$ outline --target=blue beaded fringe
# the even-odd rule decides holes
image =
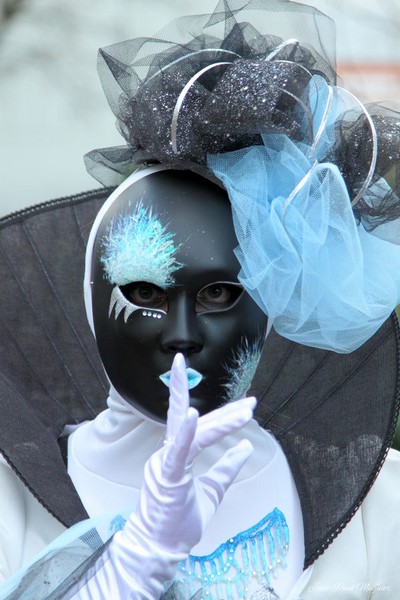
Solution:
[[[235,597],[246,598],[249,579],[256,577],[260,586],[271,584],[271,575],[277,577],[277,567],[286,567],[285,559],[289,546],[289,530],[284,514],[276,508],[255,525],[231,538],[216,549],[213,553],[203,556],[190,555],[187,560],[179,564],[176,580],[189,584],[191,595],[202,587],[204,596],[211,599],[224,597],[231,600]]]

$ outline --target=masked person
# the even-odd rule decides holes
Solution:
[[[341,363],[344,381],[369,358],[371,340],[385,338],[385,322],[399,300],[397,228],[398,206],[396,171],[397,115],[377,108],[368,110],[335,83],[334,69],[326,51],[330,38],[330,21],[313,9],[289,2],[254,2],[219,5],[213,15],[190,19],[188,40],[153,40],[135,40],[100,51],[100,64],[107,95],[129,146],[92,152],[86,159],[90,169],[104,184],[118,183],[109,176],[126,178],[102,207],[91,230],[86,254],[85,295],[86,310],[111,387],[107,411],[75,429],[68,437],[68,472],[90,519],[58,538],[25,572],[3,588],[3,597],[74,598],[290,598],[396,598],[399,587],[396,548],[399,530],[398,455],[392,452],[383,466],[395,420],[397,400],[389,399],[371,413],[373,402],[363,386],[348,391],[345,424],[335,428],[335,386],[292,403],[268,382],[265,405],[260,401],[256,414],[268,431],[251,419],[254,400],[244,399],[259,363],[265,337],[266,362],[276,358],[268,350],[271,328],[287,339],[308,346],[341,353],[363,352],[360,364],[354,370],[351,360]],[[300,367],[296,395],[308,375]],[[328,369],[324,378],[328,384],[333,376]],[[326,355],[312,371],[321,370]],[[296,29],[297,39],[284,29]]]

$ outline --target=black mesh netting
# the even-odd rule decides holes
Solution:
[[[316,9],[286,0],[232,0],[219,2],[213,14],[187,16],[175,20],[152,38],[139,38],[119,43],[99,51],[98,70],[107,99],[117,119],[117,126],[129,146],[96,150],[85,156],[89,172],[103,184],[116,184],[131,171],[144,163],[166,161],[178,168],[205,166],[206,154],[230,150],[260,142],[260,132],[283,132],[298,138],[300,127],[296,114],[301,96],[312,74],[322,74],[333,84],[335,80],[334,29],[332,21]]]
[[[313,76],[320,76],[332,86],[336,83],[334,26],[329,18],[314,8],[286,0],[220,0],[212,14],[186,16],[175,20],[152,38],[137,38],[112,45],[99,51],[98,70],[107,99],[117,119],[117,127],[126,141],[126,146],[98,149],[86,154],[86,164],[90,173],[104,185],[117,185],[130,173],[143,165],[164,162],[176,168],[189,168],[205,174],[208,156],[260,144],[262,134],[279,133],[313,146],[319,134],[309,125],[316,113],[310,98]],[[364,107],[353,97],[353,107],[339,104],[335,120],[327,125],[324,135],[331,139],[331,146],[318,160],[331,162],[338,166],[345,180],[356,216],[369,231],[400,216],[399,140],[400,134],[398,112],[378,105]],[[396,232],[380,229],[379,235],[392,241],[400,239],[397,225]]]

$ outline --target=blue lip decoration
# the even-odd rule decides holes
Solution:
[[[186,368],[186,372],[188,381],[188,388],[191,389],[195,388],[199,384],[203,378],[203,375],[202,375],[194,369],[190,368]],[[169,388],[170,381],[171,371],[169,371],[159,376],[159,377],[164,384]]]

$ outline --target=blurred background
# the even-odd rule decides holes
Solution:
[[[122,144],[123,140],[115,129],[113,115],[106,102],[96,72],[97,48],[132,37],[152,34],[172,19],[183,14],[212,11],[217,0],[40,0],[0,0],[0,163],[1,175],[0,216],[43,201],[99,187],[96,181],[86,174],[82,158],[84,153],[94,148]],[[337,25],[337,50],[338,72],[345,86],[363,101],[387,101],[400,103],[400,0],[308,0],[312,4],[333,18]]]

